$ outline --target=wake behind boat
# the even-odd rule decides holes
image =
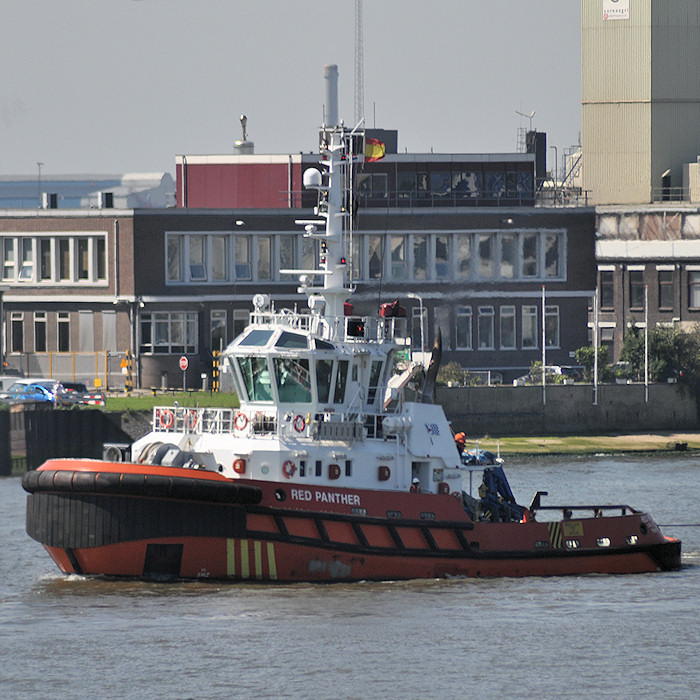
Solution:
[[[664,537],[650,516],[627,505],[544,505],[539,491],[528,507],[517,504],[498,457],[479,451],[461,451],[441,406],[431,403],[440,354],[439,338],[429,367],[411,363],[400,375],[393,374],[395,354],[410,345],[405,314],[398,301],[382,305],[377,316],[354,315],[350,269],[354,169],[361,135],[338,124],[333,71],[329,71],[328,124],[321,129],[321,167],[304,172],[304,185],[319,192],[314,219],[299,221],[305,236],[318,242],[318,269],[283,271],[298,274],[308,309],[276,309],[266,294],[255,295],[249,326],[223,353],[240,399],[240,409],[207,409],[166,406],[154,408],[152,432],[131,445],[129,454],[102,460],[51,459],[22,479],[28,493],[27,532],[44,545],[62,572],[94,575],[273,581],[343,581],[475,576],[509,576],[647,572],[680,568],[681,541]],[[409,386],[417,387],[417,399],[409,400]],[[478,472],[476,493],[470,490],[476,468]]]

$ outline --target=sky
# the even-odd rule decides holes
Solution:
[[[0,0],[0,175],[37,175],[40,162],[43,174],[114,174],[132,172],[175,172],[175,155],[228,154],[241,136],[240,114],[248,116],[247,133],[258,155],[316,151],[323,114],[323,65],[333,63],[339,66],[339,116],[348,124],[354,121],[355,63],[355,0]],[[549,167],[553,167],[554,155],[579,142],[581,114],[580,0],[363,0],[363,47],[366,126],[397,130],[400,153],[500,153],[517,151],[518,129],[530,126],[530,120],[516,113],[534,113],[532,127],[547,133]]]

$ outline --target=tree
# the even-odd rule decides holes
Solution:
[[[671,378],[689,382],[694,381],[700,376],[700,327],[696,326],[692,331],[684,331],[675,327],[663,326],[655,326],[649,330],[648,340],[649,348],[649,381],[664,381]],[[639,381],[644,380],[644,334],[638,327],[630,327],[625,335],[619,359],[628,363],[631,377]]]
[[[583,379],[587,382],[594,382],[595,348],[592,346],[583,346],[575,351],[576,362],[583,367]],[[601,382],[606,382],[610,380],[611,376],[611,372],[608,366],[609,358],[609,350],[607,346],[598,346],[598,380]]]
[[[439,369],[437,377],[437,384],[446,384],[449,382],[453,382],[462,385],[464,378],[464,371],[458,363],[454,361],[452,361]]]

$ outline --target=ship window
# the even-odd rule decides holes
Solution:
[[[300,460],[299,463],[299,471],[298,473],[299,477],[305,477],[306,475],[306,464],[305,460]]]
[[[276,344],[276,347],[299,348],[307,348],[307,341],[306,336],[287,332],[282,332],[279,339]]]
[[[247,394],[250,401],[272,401],[272,396],[270,376],[265,357],[243,357],[238,360],[240,370],[244,380]]]
[[[348,366],[350,361],[344,360],[340,360],[338,363],[338,367],[335,386],[334,403],[344,403]]]
[[[272,335],[272,331],[262,330],[253,330],[239,341],[239,345],[256,346],[262,346],[266,345]]]
[[[322,461],[320,460],[316,460],[315,463],[315,475],[319,478],[322,474]]]
[[[351,477],[352,475],[352,460],[346,460],[345,463],[345,476],[347,477]]]
[[[315,341],[315,345],[317,349],[320,349],[335,350],[335,346],[332,344],[327,342],[320,339],[316,339]]]
[[[330,398],[331,381],[333,365],[333,360],[317,360],[316,365],[316,374],[318,397],[318,401],[322,403],[328,403]]]
[[[600,537],[602,538],[597,538],[597,545],[600,547],[609,547],[611,543],[610,539],[607,537]]]
[[[277,385],[279,393],[279,399],[281,403],[311,403],[311,391],[309,365],[308,359],[285,358],[275,358],[274,362]]]

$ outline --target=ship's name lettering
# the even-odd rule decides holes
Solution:
[[[308,489],[291,489],[290,494],[292,499],[302,501],[311,501],[356,506],[360,506],[360,497],[356,494],[350,494],[332,493],[320,491],[312,491]]]

